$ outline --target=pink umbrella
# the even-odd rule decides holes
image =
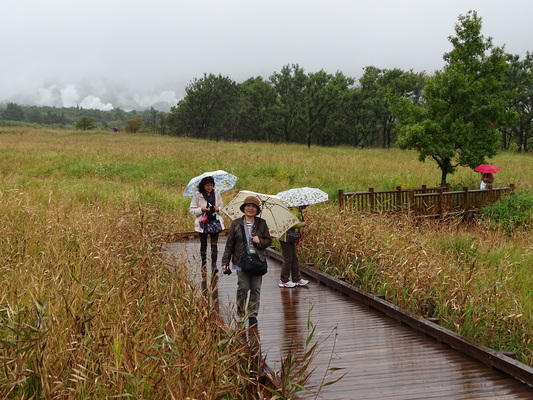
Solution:
[[[477,167],[474,170],[481,173],[496,173],[501,170],[497,167],[489,164],[482,164]]]

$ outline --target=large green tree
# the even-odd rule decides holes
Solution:
[[[275,118],[277,118],[281,125],[282,134],[284,142],[298,142],[298,134],[302,132],[301,115],[304,99],[304,93],[307,82],[307,76],[304,70],[296,63],[291,66],[287,65],[283,67],[280,72],[275,72],[270,78],[275,90],[276,96],[276,104],[274,108]]]
[[[184,99],[179,102],[177,106],[171,109],[171,114],[175,114],[176,118],[172,118],[168,121],[173,124],[174,130],[185,130],[177,133],[185,133],[200,138],[213,138],[217,140],[224,136],[228,119],[232,114],[233,107],[238,98],[238,91],[236,83],[231,79],[222,75],[204,74],[204,77],[200,79],[194,79],[186,88],[186,95]]]
[[[507,65],[503,48],[493,46],[491,38],[486,38],[481,34],[482,22],[475,11],[471,11],[464,15],[459,16],[459,21],[455,26],[455,35],[448,38],[453,46],[452,50],[444,55],[445,67],[427,79],[421,102],[417,103],[406,97],[397,97],[393,107],[400,119],[398,129],[398,145],[404,149],[417,149],[420,161],[425,161],[428,157],[436,162],[441,171],[441,185],[446,185],[447,174],[453,174],[458,166],[468,166],[473,168],[496,154],[499,147],[501,135],[499,129],[508,123],[509,115],[507,109],[509,94],[502,89]]]
[[[506,79],[506,88],[514,93],[509,105],[511,110],[516,113],[517,118],[508,127],[503,142],[503,147],[508,149],[512,138],[515,141],[518,152],[530,150],[529,140],[533,135],[533,54],[528,52],[525,58],[521,60],[518,55],[509,56],[509,63],[510,67]]]
[[[236,107],[237,119],[235,137],[234,139],[242,140],[265,141],[270,141],[281,140],[275,135],[276,127],[276,123],[273,117],[273,110],[276,100],[276,94],[272,84],[261,77],[255,77],[247,80],[239,85],[239,99]]]
[[[24,111],[22,107],[19,105],[15,103],[8,103],[3,113],[3,117],[5,120],[18,121],[24,121],[25,117]]]
[[[309,149],[313,140],[320,145],[332,145],[326,129],[334,110],[338,108],[339,103],[351,84],[353,84],[353,79],[345,77],[342,73],[338,72],[334,75],[328,74],[323,69],[317,72],[309,74],[306,82],[300,115],[300,119],[305,136],[306,143]]]

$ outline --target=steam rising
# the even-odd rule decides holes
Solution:
[[[87,88],[80,88],[75,84],[71,83],[62,87],[55,84],[39,88],[36,92],[32,93],[20,94],[6,100],[21,104],[30,105],[61,107],[69,108],[78,106],[85,109],[95,109],[104,111],[108,111],[116,108],[120,108],[127,111],[132,110],[143,110],[152,107],[160,111],[168,112],[172,106],[175,106],[179,100],[173,90],[166,90],[151,94],[145,95],[131,93],[127,90],[111,89],[105,89],[103,94],[90,94],[86,92]]]

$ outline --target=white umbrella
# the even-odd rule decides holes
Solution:
[[[322,202],[328,201],[328,193],[316,188],[302,187],[300,188],[294,188],[286,191],[280,192],[277,194],[288,207],[299,206],[304,206],[316,204]]]
[[[192,199],[198,191],[198,185],[204,177],[212,177],[215,183],[214,189],[219,192],[222,193],[231,189],[235,186],[238,177],[227,172],[223,170],[216,170],[218,171],[206,172],[191,179],[183,193],[183,195]]]
[[[254,196],[258,198],[261,206],[261,212],[257,215],[265,220],[269,228],[269,232],[272,237],[279,238],[288,230],[299,222],[298,218],[289,210],[279,197],[272,195],[264,194],[250,191],[242,190],[221,209],[232,220],[238,219],[244,215],[240,208],[247,196]]]

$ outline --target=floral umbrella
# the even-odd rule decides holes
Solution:
[[[483,173],[496,173],[500,171],[501,170],[497,167],[489,164],[482,164],[480,165],[474,169],[475,171]]]
[[[280,238],[286,231],[299,222],[298,218],[289,210],[279,197],[271,195],[242,190],[221,209],[232,220],[238,219],[244,215],[240,208],[247,196],[254,196],[258,198],[261,206],[261,211],[258,216],[264,219],[268,226],[270,235],[276,238]]]
[[[191,179],[183,193],[183,196],[193,198],[198,191],[198,185],[203,178],[211,176],[214,180],[215,184],[215,190],[222,193],[231,189],[235,186],[236,182],[238,179],[237,177],[223,170],[216,170],[218,171],[206,172]]]
[[[322,202],[328,201],[328,193],[316,188],[302,187],[300,188],[295,188],[285,191],[280,192],[277,194],[288,207],[299,206],[304,206],[316,204]]]

